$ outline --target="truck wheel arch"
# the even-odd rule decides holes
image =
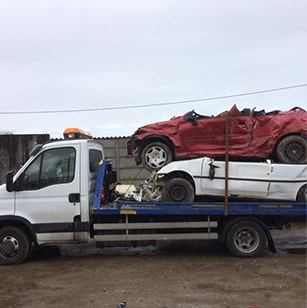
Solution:
[[[37,239],[35,230],[32,224],[27,220],[21,217],[17,216],[5,215],[7,216],[4,216],[0,217],[0,228],[10,226],[19,228],[27,235],[28,239],[36,245],[37,245]]]

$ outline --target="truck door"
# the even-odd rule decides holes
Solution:
[[[77,162],[80,161],[80,145],[74,144],[75,145],[47,149],[38,155],[18,178],[15,183],[16,190],[15,195],[15,214],[25,218],[32,223],[36,230],[39,243],[59,241],[70,241],[74,240],[73,223],[76,216],[80,215],[80,168]]]

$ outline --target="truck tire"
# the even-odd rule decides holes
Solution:
[[[185,179],[181,178],[173,178],[167,182],[162,192],[162,199],[163,201],[174,202],[193,202],[195,198],[194,188],[193,187],[190,182]]]
[[[146,169],[150,171],[157,170],[169,163],[169,162],[173,160],[173,157],[172,152],[168,145],[162,142],[158,142],[156,141],[148,144],[144,147],[141,153],[141,161],[143,165]]]
[[[6,226],[0,229],[0,264],[6,265],[19,264],[25,260],[29,254],[30,250],[30,243],[27,236],[21,229],[17,227]]]
[[[306,139],[301,136],[296,135],[292,135],[286,137],[281,140],[277,146],[276,151],[276,157],[278,162],[290,164],[306,164],[307,162],[307,157],[306,153],[307,147],[307,143]]]
[[[226,239],[226,244],[229,251],[233,256],[240,257],[256,257],[260,255],[266,246],[266,235],[262,227],[256,222],[247,220],[243,220],[236,223],[230,228],[227,234]]]

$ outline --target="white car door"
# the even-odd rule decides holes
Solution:
[[[247,197],[260,197],[265,198],[268,193],[271,170],[271,164],[269,160],[265,163],[251,162],[229,162],[228,177],[228,195]],[[205,160],[202,169],[202,194],[221,196],[225,195],[225,161],[212,161],[212,163]],[[214,173],[212,170],[214,167]]]
[[[19,191],[15,191],[15,214],[25,218],[34,226],[37,233],[39,242],[60,241],[71,241],[74,239],[73,226],[74,217],[80,214],[80,171],[79,166],[76,162],[80,159],[80,154],[79,145],[74,144],[70,146],[48,149],[43,152],[37,157],[32,162],[19,177],[16,182]]]
[[[260,197],[265,198],[268,194],[269,187],[270,181],[271,169],[271,165],[270,161],[262,163],[263,162],[229,162],[229,195],[235,195],[249,197]]]

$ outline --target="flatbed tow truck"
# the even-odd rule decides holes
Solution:
[[[104,158],[103,145],[90,139],[79,139],[55,141],[34,148],[29,159],[13,177],[12,172],[8,173],[6,183],[0,186],[0,264],[18,264],[24,262],[31,252],[33,248],[46,245],[73,244],[95,242],[97,246],[142,245],[157,241],[170,240],[219,240],[225,243],[230,253],[238,257],[255,257],[261,255],[266,247],[275,252],[275,245],[269,229],[280,228],[290,223],[292,217],[307,217],[306,203],[290,202],[203,202],[181,203],[152,201],[144,202],[113,200],[112,195],[114,191],[116,180],[111,161]]]

